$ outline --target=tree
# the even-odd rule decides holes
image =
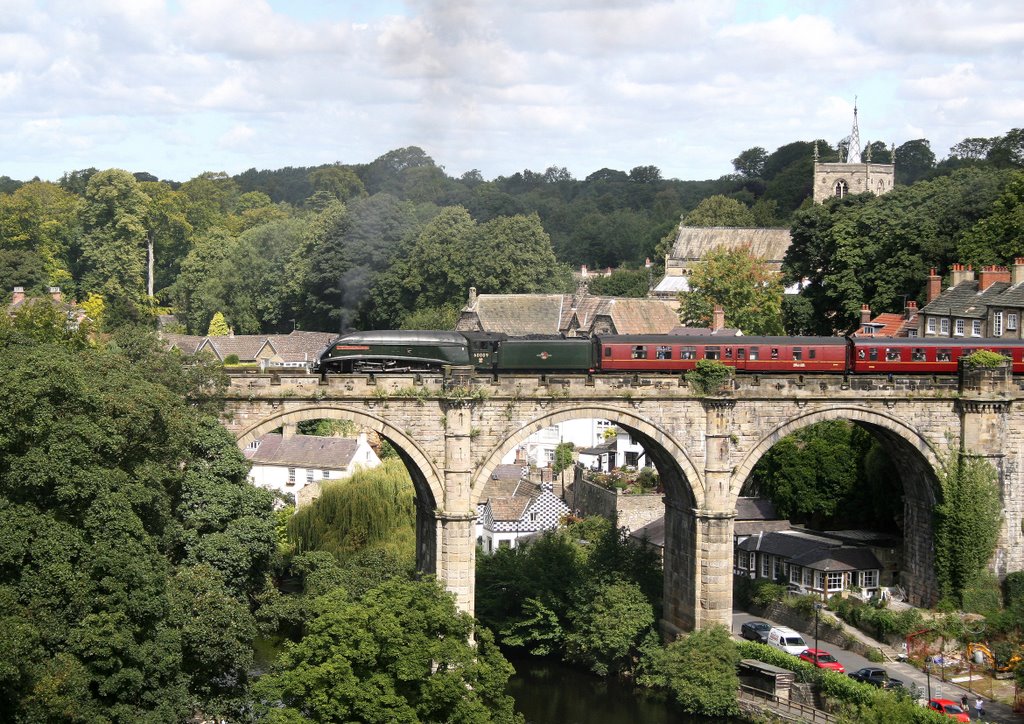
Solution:
[[[281,653],[272,673],[261,678],[256,687],[260,700],[281,703],[284,708],[266,707],[266,721],[346,721],[513,722],[518,720],[505,687],[514,670],[499,653],[488,630],[477,629],[475,647],[468,640],[474,629],[472,617],[457,610],[451,597],[435,582],[394,580],[383,584],[356,600],[339,587],[317,599],[304,638]]]
[[[683,226],[702,226],[749,227],[754,225],[754,219],[749,208],[740,202],[722,195],[715,195],[702,200],[697,207],[687,214],[682,220]]]
[[[1024,167],[1024,128],[1015,128],[1003,136],[994,138],[986,156],[987,160],[998,168],[1019,168]]]
[[[768,155],[766,150],[760,146],[755,146],[740,153],[739,156],[733,159],[732,163],[736,172],[740,175],[747,178],[761,178]]]
[[[658,167],[651,165],[645,166],[637,166],[630,170],[629,175],[629,180],[636,183],[650,184],[655,183],[661,180],[661,172]]]
[[[594,295],[641,298],[646,297],[651,287],[652,279],[652,272],[648,269],[643,268],[639,269],[615,269],[609,277],[597,276],[590,279],[589,284],[589,292]]]
[[[646,683],[668,688],[678,706],[686,713],[706,717],[722,717],[735,716],[739,711],[736,694],[739,687],[739,681],[736,671],[740,656],[735,643],[723,626],[714,627],[694,632],[674,641],[663,649],[657,651],[646,666],[649,672],[644,679]]]
[[[565,636],[566,658],[589,669],[599,675],[631,669],[630,659],[634,656],[641,641],[654,624],[654,612],[651,604],[636,583],[612,580],[588,587],[583,593],[583,600],[569,611],[570,629]]]
[[[141,300],[145,293],[145,282],[147,231],[146,220],[150,201],[132,175],[125,170],[112,169],[92,175],[86,188],[83,216],[84,235],[82,241],[82,291],[97,292],[105,296],[120,295],[132,301]]]
[[[984,161],[996,139],[992,138],[978,137],[968,137],[951,147],[949,153],[950,157],[963,161]]]
[[[309,174],[309,179],[314,191],[327,193],[336,200],[345,201],[354,197],[365,195],[366,191],[361,180],[350,167],[335,164],[318,168]]]
[[[12,285],[20,285],[29,289],[46,285],[60,286],[67,292],[73,294],[73,256],[80,241],[82,199],[54,184],[36,181],[22,185],[12,193],[0,195],[0,250],[3,254],[3,265],[8,268]],[[0,289],[10,289],[5,283]]]
[[[882,141],[874,141],[865,145],[861,158],[867,161],[869,158],[871,163],[876,163],[885,164],[892,163],[892,150]]]
[[[558,475],[568,468],[572,467],[574,461],[573,458],[574,444],[570,442],[564,442],[558,444],[555,449],[554,460],[552,464],[552,471],[553,475]]]
[[[702,261],[697,264],[689,280],[690,291],[680,294],[680,319],[685,325],[710,326],[713,309],[717,304],[724,308],[726,323],[748,334],[779,334],[783,331],[781,310],[783,290],[778,275],[770,271],[764,261],[754,257],[747,247],[735,250],[719,249],[707,253]]]
[[[904,143],[895,149],[895,181],[899,184],[910,185],[923,178],[934,169],[936,160],[934,154],[930,148],[930,142],[926,139],[916,139]]]
[[[1024,173],[1019,172],[1012,176],[999,197],[992,205],[990,212],[971,227],[963,236],[958,246],[959,259],[963,262],[980,266],[991,264],[1009,264],[1017,257],[1024,254]]]
[[[210,322],[207,332],[207,336],[227,336],[230,331],[222,313],[218,311],[213,316]]]

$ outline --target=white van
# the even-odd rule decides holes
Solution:
[[[768,645],[791,654],[797,656],[807,649],[807,645],[799,633],[790,628],[784,627],[772,627],[768,633],[767,642]]]

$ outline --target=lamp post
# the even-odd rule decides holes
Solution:
[[[814,608],[814,620],[815,626],[814,631],[815,647],[815,664],[818,665],[818,633],[819,613],[824,604],[815,601]]]
[[[925,668],[927,684],[927,692],[928,700],[930,701],[932,697],[931,694],[930,671],[931,661],[931,656],[925,658]]]

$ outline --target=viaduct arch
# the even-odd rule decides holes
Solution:
[[[1024,408],[1015,403],[1024,396],[1005,370],[973,385],[954,378],[909,379],[782,376],[737,378],[733,389],[713,399],[696,395],[679,377],[529,376],[474,377],[473,370],[461,370],[457,391],[451,378],[404,375],[360,375],[250,374],[233,377],[226,395],[225,423],[242,445],[277,427],[317,418],[347,419],[379,433],[396,447],[413,476],[417,500],[417,564],[421,570],[438,575],[465,611],[474,611],[475,511],[485,483],[503,455],[535,431],[564,420],[588,417],[609,419],[634,434],[652,456],[665,484],[665,585],[663,630],[668,633],[730,622],[732,604],[733,530],[737,496],[755,462],[783,436],[823,420],[847,419],[870,430],[893,453],[905,490],[905,540],[911,597],[927,602],[934,594],[930,514],[938,495],[935,470],[945,453],[957,446],[991,461],[1000,474],[1004,507],[1003,531],[992,567],[997,576],[1024,568],[1024,494],[1020,492],[1024,458]]]

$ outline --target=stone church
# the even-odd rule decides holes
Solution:
[[[841,162],[823,163],[818,160],[817,147],[815,147],[813,197],[814,203],[821,203],[828,198],[867,192],[881,195],[893,190],[895,164],[871,163],[870,153],[862,154],[859,136],[857,109],[855,104],[853,126],[849,141],[846,160]]]

